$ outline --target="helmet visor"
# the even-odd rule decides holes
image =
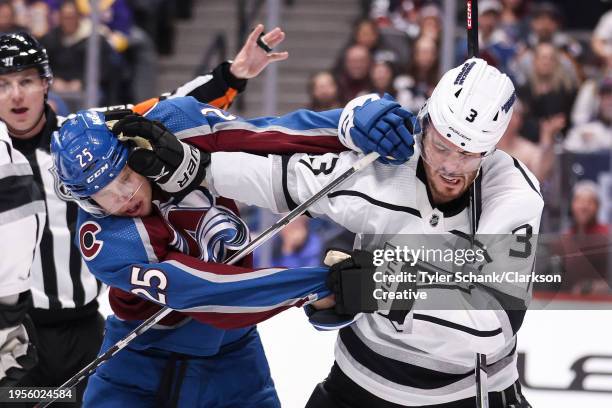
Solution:
[[[435,128],[430,122],[427,114],[419,116],[422,132],[416,135],[416,140],[420,150],[422,159],[435,171],[446,176],[463,176],[471,174],[478,171],[487,153],[472,153],[458,148],[452,143],[446,140]]]
[[[109,215],[117,214],[136,194],[140,189],[144,182],[144,178],[126,166],[115,179],[100,191],[92,195],[92,199]]]

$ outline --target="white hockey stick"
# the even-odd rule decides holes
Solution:
[[[377,152],[372,152],[355,162],[352,167],[330,182],[310,198],[298,206],[254,239],[246,246],[225,261],[224,264],[232,265],[242,259],[268,240],[293,220],[304,213],[308,207],[329,193],[329,192],[356,173],[374,162],[379,156]],[[53,392],[52,395],[58,395],[60,390],[71,388],[75,386],[83,380],[95,372],[96,369],[125,347],[138,336],[145,332],[158,323],[174,310],[168,307],[164,307],[155,313],[122,339],[99,356],[63,384],[56,389],[57,392]],[[58,399],[56,398],[36,404],[34,408],[45,408]]]

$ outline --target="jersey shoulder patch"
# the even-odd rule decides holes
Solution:
[[[161,101],[145,115],[148,119],[160,121],[172,132],[177,133],[199,127],[211,125],[209,116],[219,119],[220,115],[208,115],[208,113],[217,113],[225,114],[225,112],[211,106],[200,103],[192,97],[179,97]],[[229,119],[221,117],[225,120]]]
[[[103,240],[97,238],[98,233],[102,230],[101,226],[97,222],[89,220],[83,223],[79,228],[79,248],[83,258],[87,261],[93,260],[100,252],[104,244]]]

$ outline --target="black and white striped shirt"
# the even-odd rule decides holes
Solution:
[[[31,286],[30,268],[34,257],[36,247],[40,239],[42,228],[44,224],[44,204],[41,198],[39,190],[33,182],[32,170],[25,157],[18,151],[13,148],[4,123],[0,122],[0,236],[2,240],[0,247],[0,299],[26,292]]]

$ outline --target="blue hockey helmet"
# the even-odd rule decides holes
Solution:
[[[53,134],[51,142],[51,152],[53,157],[55,172],[60,181],[74,199],[87,211],[94,213],[89,205],[82,204],[94,204],[90,197],[101,190],[113,181],[126,165],[128,154],[128,149],[108,128],[105,122],[105,117],[102,113],[91,110],[81,110],[73,117],[66,120],[58,131]]]

